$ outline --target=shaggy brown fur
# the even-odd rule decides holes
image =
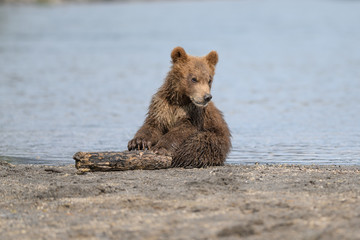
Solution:
[[[135,136],[128,144],[128,149],[133,150],[150,149],[156,153],[172,156],[172,167],[203,167],[208,166],[223,165],[231,146],[229,129],[221,113],[210,100],[211,100],[210,90],[215,72],[215,66],[218,60],[218,54],[214,51],[203,57],[188,56],[182,47],[177,47],[172,51],[171,56],[173,65],[166,78],[164,83],[153,97],[144,124],[138,131]]]

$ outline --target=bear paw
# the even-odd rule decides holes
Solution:
[[[169,150],[168,150],[165,148],[161,147],[157,148],[156,146],[153,150],[154,153],[160,155],[170,156],[171,158],[172,154]]]
[[[143,138],[139,137],[133,139],[128,142],[128,149],[129,151],[134,150],[144,150],[149,149],[149,151],[152,145],[152,142]]]

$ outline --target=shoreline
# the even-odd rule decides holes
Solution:
[[[47,239],[51,238],[62,239],[139,239],[232,239],[236,238],[253,239],[282,239],[291,237],[295,239],[357,239],[360,234],[360,166],[288,165],[229,165],[199,169],[187,169],[141,170],[117,172],[96,172],[79,175],[74,166],[16,165],[0,162],[0,234],[3,239]]]

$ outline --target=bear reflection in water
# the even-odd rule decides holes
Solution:
[[[218,55],[216,51],[212,51],[204,57],[189,56],[182,47],[176,47],[171,54],[172,62],[172,66],[163,84],[152,98],[148,111],[147,116],[142,127],[138,130],[133,139],[128,142],[128,150],[143,150],[148,149],[153,151],[158,154],[167,155],[172,157],[172,167],[199,167],[223,165],[229,152],[231,147],[230,132],[221,112],[217,109],[212,101],[212,97],[210,92],[215,72],[215,67],[218,61]]]

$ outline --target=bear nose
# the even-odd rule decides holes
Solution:
[[[212,99],[212,95],[210,94],[205,94],[204,99],[204,100],[206,103],[210,101]]]

